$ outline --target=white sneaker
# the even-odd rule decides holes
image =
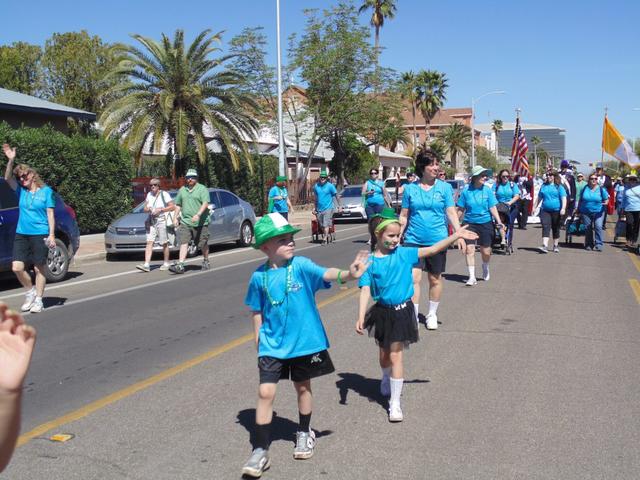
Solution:
[[[383,376],[381,380],[380,389],[380,391],[381,395],[385,397],[389,397],[391,393],[390,388],[390,377],[386,376]]]
[[[389,411],[389,421],[392,422],[402,422],[403,420],[403,413],[399,404],[390,404]]]
[[[467,286],[473,286],[477,284],[477,281],[475,277],[469,277],[469,278],[466,283]]]
[[[483,280],[485,281],[489,281],[490,279],[490,271],[488,266],[485,268],[483,265]]]
[[[438,328],[437,315],[435,314],[429,313],[426,317],[426,328],[429,330],[435,330]]]
[[[559,248],[558,246],[554,246],[553,251],[555,253],[559,253]]]
[[[44,307],[43,308],[43,303],[41,299],[35,299],[30,309],[30,313],[41,313]]]
[[[36,293],[35,289],[31,289],[25,296],[25,300],[22,306],[21,305],[21,310],[22,312],[26,312],[30,311],[30,310],[33,305],[36,298]]]
[[[140,264],[136,265],[136,268],[144,272],[150,272],[150,265],[146,263],[142,263],[144,264]]]
[[[161,271],[165,271],[169,270],[170,264],[168,263],[164,263],[160,266],[159,270]]]

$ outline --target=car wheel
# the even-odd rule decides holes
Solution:
[[[238,246],[242,247],[246,247],[250,246],[253,239],[253,229],[251,223],[248,221],[244,221],[240,229],[240,237],[237,241]]]
[[[47,261],[43,272],[48,282],[53,283],[63,280],[67,274],[69,266],[69,253],[67,247],[60,239],[56,239],[56,244],[55,248],[49,250]]]

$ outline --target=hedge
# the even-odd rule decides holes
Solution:
[[[76,211],[78,223],[81,233],[104,232],[111,221],[131,209],[131,191],[132,163],[130,154],[118,144],[117,140],[109,140],[77,134],[68,136],[49,127],[12,129],[5,121],[0,126],[0,142],[9,144],[17,149],[16,163],[25,163],[37,170],[43,180],[61,195],[65,202]],[[3,171],[6,164],[3,159],[1,164]]]

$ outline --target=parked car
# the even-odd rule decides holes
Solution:
[[[210,201],[209,244],[216,244],[234,241],[240,246],[246,247],[250,245],[253,239],[253,227],[256,221],[254,210],[250,204],[229,191],[216,188],[209,188]],[[144,253],[146,244],[146,235],[145,224],[148,214],[143,211],[144,201],[133,209],[131,213],[121,216],[110,224],[105,234],[105,249],[108,256],[124,253]],[[193,257],[197,252],[197,247],[194,243],[189,246],[188,254]],[[153,251],[162,251],[162,246],[156,243]],[[173,199],[178,192],[173,190],[168,192]],[[174,251],[180,248],[177,246],[171,246],[170,250]]]
[[[334,211],[333,216],[334,220],[358,220],[367,221],[367,216],[362,201],[362,185],[348,185],[339,195],[342,209]]]
[[[391,206],[395,208],[399,208],[402,203],[402,193],[398,192],[396,196],[396,177],[388,177],[385,181],[385,188],[391,200]],[[402,176],[400,179],[400,183],[398,187],[405,185],[408,183],[406,176]]]
[[[75,211],[67,205],[58,193],[54,193],[56,204],[54,211],[56,244],[55,248],[50,250],[44,272],[48,282],[55,282],[63,280],[67,275],[70,262],[79,247],[80,237]],[[0,272],[10,272],[13,255],[13,246],[19,214],[18,197],[16,193],[2,177],[0,181]]]

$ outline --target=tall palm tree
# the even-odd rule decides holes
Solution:
[[[413,150],[412,156],[415,162],[417,151],[417,140],[416,117],[417,99],[418,101],[416,76],[414,72],[410,71],[402,73],[400,81],[400,90],[402,98],[408,100],[411,104],[412,112],[413,134],[412,142]]]
[[[130,149],[139,164],[144,146],[150,141],[154,151],[159,151],[164,143],[169,140],[174,151],[181,157],[185,154],[189,138],[193,139],[200,163],[206,163],[207,155],[204,127],[208,126],[215,137],[229,153],[233,168],[238,169],[241,156],[247,159],[250,168],[252,168],[247,140],[254,138],[257,126],[253,113],[257,108],[256,102],[237,88],[245,81],[237,72],[222,68],[224,63],[232,56],[210,58],[210,54],[220,49],[212,44],[221,40],[221,33],[213,34],[208,29],[200,33],[189,47],[185,50],[184,31],[177,30],[172,41],[163,33],[160,42],[140,35],[131,36],[144,47],[120,45],[115,48],[120,62],[109,75],[120,81],[108,93],[115,95],[117,99],[110,103],[102,114],[99,121],[103,128],[105,136],[118,136],[122,139],[124,146]]]
[[[429,138],[429,126],[431,121],[443,105],[446,99],[446,90],[448,86],[448,81],[444,73],[433,70],[425,70],[418,72],[417,79],[417,104],[425,121],[425,147]]]
[[[364,0],[364,2],[359,9],[359,13],[362,13],[370,9],[372,10],[372,15],[370,21],[371,26],[375,28],[375,37],[376,65],[378,61],[379,49],[379,33],[384,24],[385,19],[394,19],[397,8],[396,9],[395,0]]]
[[[492,124],[491,128],[494,133],[496,141],[496,159],[498,159],[499,155],[499,141],[498,143],[499,132],[503,130],[503,121],[498,119],[495,119]]]
[[[458,172],[459,168],[457,161],[458,155],[463,152],[469,154],[471,147],[471,132],[470,128],[460,123],[457,122],[448,126],[441,131],[438,136],[438,139],[445,145],[447,153],[450,155],[452,167]]]

